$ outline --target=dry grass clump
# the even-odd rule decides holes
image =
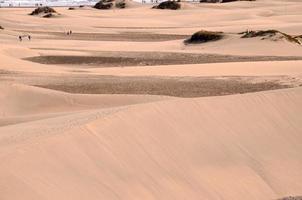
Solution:
[[[293,37],[300,42],[301,45],[302,43],[302,35],[297,36]]]
[[[195,44],[208,42],[212,41],[216,41],[222,39],[223,37],[223,33],[221,32],[217,32],[201,30],[193,34],[190,39],[185,40],[185,43],[188,44]]]
[[[175,1],[169,1],[171,0],[162,2],[158,5],[151,7],[154,9],[164,9],[177,10],[181,8],[181,4],[179,2]]]
[[[298,44],[302,44],[301,43],[299,40],[298,36],[295,37],[282,32],[277,30],[261,30],[259,31],[246,31],[239,34],[243,34],[241,38],[249,38],[260,37],[262,40],[269,39],[273,41],[279,41],[284,39],[290,42]]]
[[[44,7],[39,7],[35,9],[35,10],[30,13],[30,15],[37,15],[44,14],[57,13],[53,8],[46,6]]]

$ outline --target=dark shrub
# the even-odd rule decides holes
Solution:
[[[113,7],[113,5],[112,1],[102,0],[100,1],[94,5],[94,8],[99,9],[109,9]]]
[[[223,34],[222,32],[218,32],[206,31],[202,30],[193,34],[190,39],[185,40],[186,45],[187,44],[200,43],[204,43],[206,42],[219,40],[223,38]]]
[[[165,1],[163,2],[158,5],[152,7],[152,8],[157,9],[164,9],[177,10],[181,8],[181,4],[176,1]]]
[[[38,15],[42,13],[56,13],[56,12],[53,8],[46,6],[44,7],[39,7],[35,9],[35,10],[30,13],[30,15]]]
[[[114,6],[121,9],[126,8],[127,4],[126,4],[125,0],[117,0],[119,1],[113,0],[100,0],[99,2],[95,4],[94,8],[99,9],[110,9]]]

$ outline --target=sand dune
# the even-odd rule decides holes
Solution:
[[[0,95],[1,103],[0,108],[2,117],[3,116],[26,115],[31,114],[46,113],[54,113],[64,111],[81,110],[95,108],[104,108],[121,106],[126,105],[150,102],[168,98],[169,97],[154,96],[132,95],[125,95],[121,96],[117,95],[82,95],[72,94],[60,92],[44,89],[16,84],[6,83],[8,84],[2,83],[0,87],[2,92]]]
[[[107,110],[98,110],[0,128],[2,134],[0,138],[2,163],[0,167],[2,199],[88,199],[201,199],[270,199],[298,193],[302,190],[301,177],[302,158],[301,153],[301,108],[302,89],[289,89],[280,91],[221,97],[166,101],[133,106],[111,112]],[[16,188],[19,193],[13,193]],[[22,129],[27,131],[21,133]]]
[[[1,83],[0,88],[1,92],[0,97],[1,104],[0,105],[0,126],[30,121],[33,121],[46,118],[50,118],[63,115],[69,115],[75,112],[81,112],[79,111],[116,107],[137,104],[167,99],[169,97],[140,95],[81,95],[65,93],[18,84],[6,83]]]
[[[73,10],[63,7],[56,8],[61,16],[47,19],[27,15],[33,8],[1,8],[0,23],[5,29],[0,32],[0,200],[98,200],[102,199],[111,200],[119,199],[128,200],[181,200],[185,199],[194,200],[269,200],[302,195],[302,87],[302,46],[283,40],[252,38],[243,39],[238,33],[248,30],[277,30],[293,36],[302,35],[302,4],[297,0],[258,0],[216,4],[182,3],[182,9],[175,11],[150,9],[151,5],[142,5],[130,2],[128,8],[102,11],[87,7]],[[221,31],[226,35],[218,41],[185,46],[184,40],[198,30]],[[31,34],[32,40],[25,37],[20,42],[17,36]],[[40,60],[35,62],[28,61],[33,58]],[[71,29],[74,35],[66,34]]]

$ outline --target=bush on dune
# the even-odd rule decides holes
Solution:
[[[297,44],[301,44],[300,40],[299,40],[298,36],[295,37],[282,32],[277,30],[262,30],[258,31],[246,31],[239,34],[242,34],[241,38],[249,38],[260,37],[262,40],[269,39],[273,41],[278,41],[284,39],[290,42],[297,43]]]
[[[39,7],[35,9],[35,10],[30,13],[30,15],[34,15],[45,14],[53,13],[57,13],[53,8],[46,6],[44,7]]]
[[[113,7],[113,5],[112,1],[104,0],[103,0],[99,1],[99,2],[95,4],[93,8],[100,9],[109,9]]]
[[[208,42],[212,41],[216,41],[222,39],[223,37],[223,33],[221,32],[217,32],[201,30],[193,34],[189,39],[185,40],[185,43],[188,44],[195,44]]]
[[[113,8],[114,5],[116,8],[120,8],[121,9],[126,8],[126,4],[125,0],[118,0],[120,1],[112,0],[101,0],[92,7],[98,9],[102,9],[104,10]]]
[[[162,2],[158,5],[151,7],[154,9],[164,9],[177,10],[181,8],[181,4],[179,2],[173,1],[165,1],[163,2]]]

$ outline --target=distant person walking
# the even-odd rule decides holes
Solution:
[[[67,35],[71,35],[72,33],[72,31],[70,30],[66,32]]]
[[[31,40],[31,36],[29,34],[28,36],[28,40],[30,41]]]
[[[22,41],[22,36],[20,36],[18,37],[20,42]]]

